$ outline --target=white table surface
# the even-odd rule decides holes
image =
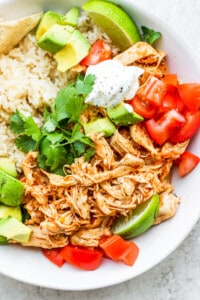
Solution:
[[[90,291],[76,292],[60,291],[37,287],[22,283],[0,275],[0,300],[9,300],[13,299],[18,300],[38,300],[42,299],[47,300],[63,299],[77,300],[75,299],[87,300],[100,299],[119,300],[123,299],[148,300],[196,300],[200,299],[200,222],[198,222],[191,233],[175,252],[174,252],[160,264],[144,274],[130,281],[111,287]],[[157,15],[162,18],[189,41],[200,55],[200,0],[139,0],[141,1],[132,0],[138,2],[141,7],[145,7],[149,9]]]

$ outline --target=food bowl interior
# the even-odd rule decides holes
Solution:
[[[176,172],[174,172],[173,181],[175,188],[175,193],[181,197],[182,201],[175,217],[159,225],[152,228],[146,233],[135,239],[140,249],[140,253],[139,258],[133,267],[129,267],[121,264],[111,262],[105,259],[102,266],[94,272],[81,271],[66,265],[62,268],[58,268],[49,262],[41,255],[40,250],[23,248],[19,246],[8,246],[0,247],[0,272],[8,276],[19,280],[25,282],[45,287],[66,290],[82,290],[93,289],[113,285],[135,277],[151,268],[160,262],[173,251],[183,241],[199,218],[200,214],[200,205],[198,189],[200,174],[200,168],[196,168],[190,175],[182,179],[178,178]],[[190,82],[199,81],[200,77],[200,68],[199,59],[187,43],[166,24],[155,16],[148,12],[141,10],[136,1],[112,1],[119,3],[136,21],[139,26],[144,25],[159,31],[162,33],[162,39],[156,46],[166,52],[170,71],[178,74],[181,80]],[[0,15],[7,19],[16,19],[23,16],[43,10],[54,10],[66,12],[72,6],[79,6],[85,1],[65,0],[45,1],[40,0],[30,1],[21,0],[12,1],[6,0],[4,1],[0,0]],[[200,156],[200,138],[198,133],[193,139],[190,145],[190,150]]]

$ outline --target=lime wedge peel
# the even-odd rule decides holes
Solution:
[[[124,237],[126,239],[132,238],[137,236],[143,233],[150,228],[153,224],[156,216],[157,216],[159,208],[159,198],[158,194],[154,194],[150,199],[139,205],[130,213],[128,217],[122,216],[117,219],[112,229],[114,234],[117,234]]]
[[[87,2],[82,5],[83,10],[87,12],[97,25],[101,27],[104,31],[110,38],[115,45],[119,47],[121,51],[123,51],[130,47],[135,43],[141,40],[141,36],[140,35],[139,30],[134,20],[123,10],[115,4],[106,1],[98,0],[93,0]]]

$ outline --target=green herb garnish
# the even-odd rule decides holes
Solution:
[[[80,116],[87,107],[84,101],[86,97],[92,90],[95,78],[92,74],[85,77],[79,75],[76,81],[77,82],[68,84],[64,89],[59,92],[51,108],[44,110],[44,123],[41,128],[37,125],[32,116],[26,117],[18,111],[17,111],[11,116],[10,125],[11,130],[17,135],[16,140],[16,144],[19,149],[26,153],[30,151],[39,151],[38,163],[41,168],[46,169],[54,173],[61,174],[63,175],[63,166],[66,164],[71,164],[76,157],[84,156],[87,161],[94,155],[94,146],[92,141],[88,137],[84,135],[80,121]]]
[[[145,26],[141,26],[142,32],[143,40],[151,45],[155,43],[154,42],[161,38],[162,34],[161,36],[161,33],[149,28]]]

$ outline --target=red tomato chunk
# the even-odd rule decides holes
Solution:
[[[61,255],[66,262],[72,265],[85,270],[94,270],[98,268],[101,263],[102,259],[102,254],[101,252],[97,250],[84,247],[70,245],[64,246],[61,251]]]
[[[177,74],[167,74],[161,79],[150,75],[146,82],[139,90],[135,97],[128,103],[132,105],[134,111],[146,119],[145,124],[148,132],[153,141],[159,145],[161,145],[166,142],[176,143],[183,142],[193,137],[200,127],[200,84],[194,83],[189,83],[179,84]]]
[[[170,137],[169,141],[173,143],[178,143],[186,141],[188,139],[192,138],[194,135],[198,130],[200,126],[200,111],[198,111],[195,113],[194,114],[188,111],[184,114],[185,120],[185,122],[182,127],[174,131],[173,135]]]
[[[191,172],[198,164],[200,160],[200,158],[196,155],[188,151],[185,151],[180,157],[178,160],[177,165],[178,163],[178,175],[182,177],[185,176]]]
[[[59,248],[55,248],[53,249],[42,249],[42,251],[43,255],[53,263],[59,267],[64,266],[62,265],[66,262],[65,261],[61,255],[60,252],[61,254],[61,249]]]
[[[130,266],[132,266],[135,262],[139,254],[139,249],[137,245],[133,242],[131,241],[127,241],[123,240],[123,238],[117,235],[112,235],[114,236],[102,238],[99,243],[99,247],[105,252],[106,257],[107,257],[115,261],[121,261]]]
[[[185,118],[179,113],[174,109],[172,109],[161,116],[161,118],[157,120],[151,119],[146,121],[146,127],[149,134],[153,141],[154,141],[158,144],[161,145],[168,140],[173,133],[173,130],[180,127],[184,124],[185,120]]]
[[[87,66],[94,65],[101,62],[102,61],[112,58],[111,49],[110,45],[103,40],[100,39],[96,41],[92,46],[89,53],[81,62],[82,65]]]
[[[143,88],[138,92],[138,96],[142,99],[144,99],[151,105],[155,106],[159,106],[161,105],[163,96],[166,94],[166,85],[165,83],[154,76],[149,76],[146,83],[145,84],[144,88]]]
[[[191,112],[195,113],[199,110],[200,106],[200,84],[194,83],[186,83],[178,85],[178,90],[181,98],[184,104]]]

